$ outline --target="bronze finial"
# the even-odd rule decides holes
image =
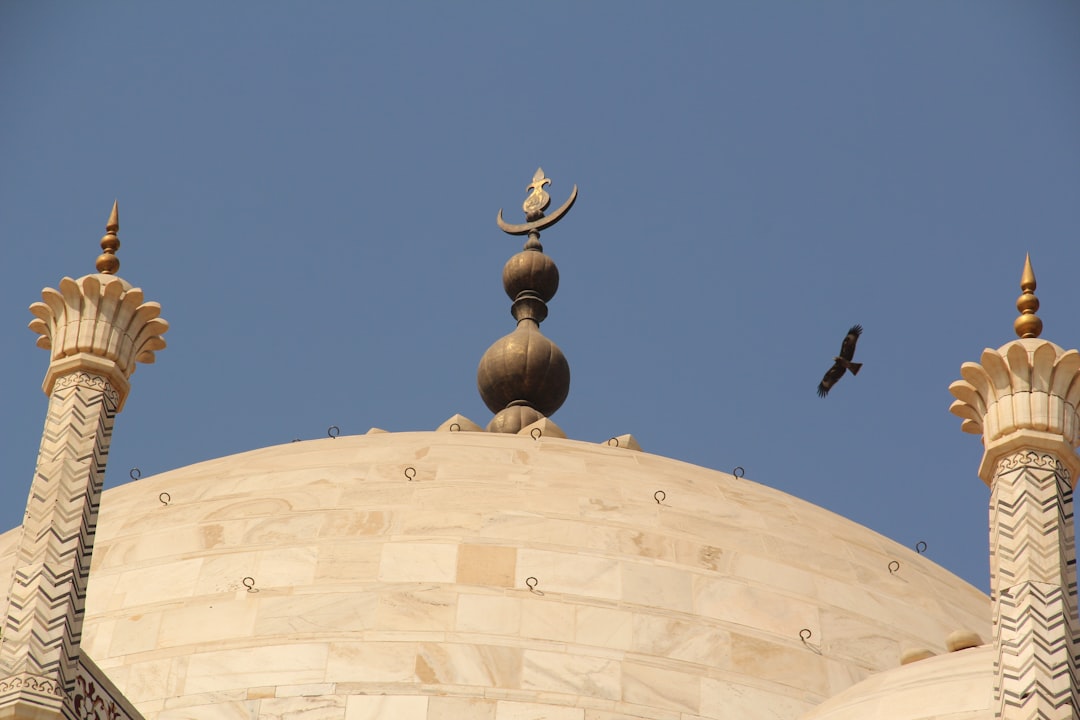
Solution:
[[[550,196],[543,188],[551,182],[539,168],[528,186],[529,193],[523,204],[527,222],[518,226],[504,222],[501,208],[496,221],[503,231],[513,235],[530,235],[523,250],[509,259],[503,269],[503,287],[512,302],[511,313],[518,324],[515,330],[494,343],[484,354],[478,367],[477,382],[482,399],[495,416],[488,425],[487,431],[513,433],[552,414],[561,407],[569,392],[570,378],[568,363],[561,350],[541,333],[539,327],[548,314],[547,305],[558,289],[559,277],[555,263],[545,254],[539,240],[540,230],[551,226],[564,216],[576,200],[577,190],[575,185],[568,201],[551,216],[545,217],[544,210],[550,205]]]
[[[96,269],[103,274],[114,274],[118,271],[120,263],[115,254],[120,245],[117,235],[119,229],[118,212],[118,201],[114,200],[114,204],[107,222],[106,231],[100,242],[103,252],[96,260]]]
[[[1034,293],[1036,286],[1036,280],[1028,253],[1025,260],[1025,266],[1022,274],[1021,283],[1022,294],[1017,301],[1016,306],[1021,315],[1014,321],[1014,328],[1018,338],[1038,338],[1041,333],[1043,324],[1040,318],[1035,314],[1041,305]]]
[[[534,235],[539,236],[539,231],[554,225],[567,213],[576,201],[578,190],[575,184],[568,200],[552,214],[545,217],[544,212],[550,204],[550,195],[542,188],[551,183],[550,179],[545,178],[543,168],[538,168],[531,183],[527,187],[529,194],[523,204],[527,222],[523,224],[511,224],[504,221],[501,208],[497,214],[497,225],[505,232],[512,235]]]

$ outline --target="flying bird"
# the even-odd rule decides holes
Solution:
[[[823,397],[827,396],[832,386],[844,376],[845,372],[849,370],[852,375],[857,375],[863,364],[852,362],[858,340],[863,330],[862,325],[856,324],[849,330],[842,343],[839,355],[834,358],[834,364],[825,374],[817,389],[818,396]]]

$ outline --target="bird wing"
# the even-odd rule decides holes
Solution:
[[[836,382],[843,377],[845,370],[844,366],[837,361],[825,374],[817,389],[817,393],[819,397],[825,397]]]
[[[863,329],[861,325],[857,324],[850,328],[842,343],[840,353],[840,357],[848,361],[852,360],[855,352],[857,342],[862,333]]]

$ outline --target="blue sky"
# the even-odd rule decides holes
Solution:
[[[121,275],[161,303],[172,328],[156,365],[140,367],[115,433],[106,486],[124,482],[135,465],[145,476],[212,457],[340,431],[432,429],[458,411],[483,425],[490,417],[475,388],[475,368],[485,349],[514,326],[500,280],[502,264],[522,246],[494,226],[499,207],[513,223],[535,168],[544,166],[556,205],[578,184],[579,203],[542,241],[562,274],[543,332],[565,351],[573,376],[569,399],[553,418],[572,438],[593,441],[632,432],[647,451],[746,476],[834,510],[910,546],[925,540],[929,556],[981,588],[987,588],[986,489],[976,475],[982,447],[947,410],[960,364],[1010,340],[1024,252],[1032,253],[1047,338],[1067,348],[1080,345],[1076,276],[1080,247],[1080,4],[989,2],[393,4],[332,3],[4,3],[0,10],[0,214],[8,273],[0,288],[0,332],[5,361],[0,528],[21,519],[47,402],[39,387],[48,361],[25,326],[42,287],[91,272],[111,202],[120,198]],[[820,400],[814,389],[853,323],[866,327],[857,355],[866,368]]]

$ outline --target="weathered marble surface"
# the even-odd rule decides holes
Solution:
[[[458,432],[367,435],[288,444],[180,468],[105,493],[87,605],[86,648],[148,720],[270,718],[297,720],[689,720],[749,717],[788,720],[877,671],[898,665],[901,647],[922,646],[942,653],[948,633],[967,627],[989,638],[989,601],[985,596],[914,552],[821,509],[748,480],[632,450],[569,440]],[[0,570],[10,567],[11,533],[0,535]],[[892,558],[904,563],[901,578],[886,569]],[[813,632],[808,644],[798,637],[803,627]]]

